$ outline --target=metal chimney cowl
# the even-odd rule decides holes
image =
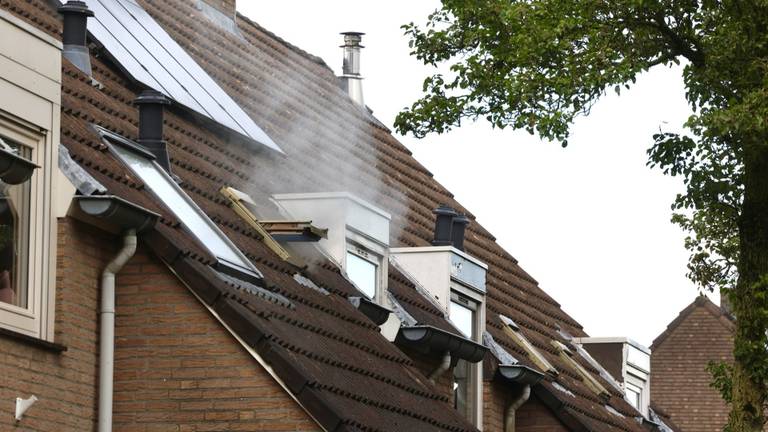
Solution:
[[[457,215],[456,211],[452,208],[446,205],[440,205],[439,207],[433,210],[433,212],[436,216],[435,222],[434,237],[431,245],[438,246],[448,246],[453,244],[452,240],[453,220]]]
[[[459,250],[464,251],[464,243],[465,233],[466,227],[470,224],[470,220],[463,214],[457,214],[452,221],[451,242],[455,248]]]
[[[360,106],[365,106],[363,96],[362,81],[363,79],[360,73],[360,63],[361,49],[365,47],[361,44],[362,36],[366,33],[356,32],[343,32],[344,40],[344,45],[340,45],[344,53],[342,75],[340,78],[341,86],[348,94],[350,98]]]
[[[63,17],[63,50],[62,52],[63,56],[79,69],[91,77],[92,71],[90,60],[90,55],[87,46],[87,18],[95,15],[87,6],[85,2],[77,0],[71,0],[57,9]]]
[[[166,105],[170,105],[171,101],[163,94],[155,90],[144,90],[133,102],[139,107],[139,135],[137,143],[155,156],[158,164],[170,174],[170,163],[166,143],[163,136],[164,109]]]

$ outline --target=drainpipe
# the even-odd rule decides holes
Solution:
[[[114,350],[115,308],[115,276],[135,253],[137,245],[136,229],[127,229],[123,235],[123,247],[113,259],[107,265],[102,273],[101,282],[100,341],[99,389],[98,432],[112,432],[113,396]]]
[[[514,432],[515,430],[516,410],[518,409],[529,399],[531,391],[531,385],[525,385],[522,390],[522,392],[519,397],[510,402],[505,411],[505,423],[504,430],[506,432]]]
[[[446,351],[439,366],[427,377],[434,384],[437,378],[438,378],[450,368],[451,362],[451,355],[449,351]]]

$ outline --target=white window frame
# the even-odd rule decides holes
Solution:
[[[54,221],[52,205],[52,170],[54,165],[52,144],[48,133],[40,128],[0,110],[0,136],[31,149],[30,161],[39,166],[28,180],[30,184],[28,256],[27,261],[27,299],[26,308],[0,302],[0,327],[36,338],[53,341],[53,334],[55,291],[55,251],[56,225]]]
[[[381,257],[374,253],[351,242],[348,242],[347,247],[347,255],[345,255],[345,269],[349,267],[348,256],[352,255],[374,266],[374,292],[370,295],[364,291],[362,287],[357,287],[359,291],[371,300],[375,299],[377,294],[380,289],[380,284],[379,277],[381,270]],[[357,286],[355,282],[350,276],[350,280]]]
[[[485,330],[485,323],[486,319],[485,308],[485,296],[476,290],[456,280],[452,279],[450,285],[450,293],[448,301],[449,308],[448,312],[450,320],[450,305],[455,297],[464,297],[475,306],[475,323],[474,321],[475,334],[468,338],[475,342],[482,343],[482,335]],[[473,388],[473,400],[472,419],[470,419],[474,425],[478,427],[482,425],[483,400],[483,362],[470,364],[471,376]]]
[[[366,235],[355,230],[347,225],[346,244],[346,251],[375,265],[376,269],[376,274],[375,293],[371,300],[379,304],[386,304],[386,290],[388,278],[388,249],[376,241],[371,239]],[[347,270],[346,253],[342,264],[345,271]]]

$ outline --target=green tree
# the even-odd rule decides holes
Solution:
[[[459,126],[463,120],[485,119],[495,127],[523,129],[542,138],[567,145],[569,128],[576,116],[587,115],[595,102],[609,91],[619,92],[634,83],[637,76],[652,67],[682,63],[686,95],[694,113],[685,124],[689,134],[658,133],[649,151],[649,164],[684,179],[686,190],[673,204],[673,220],[690,233],[685,244],[690,251],[689,277],[706,289],[721,289],[730,301],[736,320],[733,367],[712,367],[717,373],[714,382],[731,406],[728,431],[762,431],[768,397],[768,360],[766,331],[768,327],[768,40],[768,1],[762,0],[443,0],[442,7],[429,16],[425,25],[405,25],[413,55],[428,65],[445,67],[446,72],[425,78],[423,97],[399,114],[394,125],[399,132],[422,137],[431,132],[442,133]]]

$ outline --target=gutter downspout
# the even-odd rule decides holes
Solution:
[[[437,378],[438,378],[450,368],[451,362],[451,355],[450,351],[446,351],[439,366],[428,376],[428,379],[434,384]]]
[[[516,411],[529,399],[531,391],[531,385],[525,385],[522,390],[520,396],[514,400],[510,402],[505,411],[504,432],[515,432],[516,415]]]
[[[115,316],[115,276],[135,253],[137,245],[136,229],[127,229],[123,236],[123,247],[113,259],[107,265],[103,271],[101,279],[100,341],[99,378],[98,432],[112,432],[113,404],[114,342]]]

